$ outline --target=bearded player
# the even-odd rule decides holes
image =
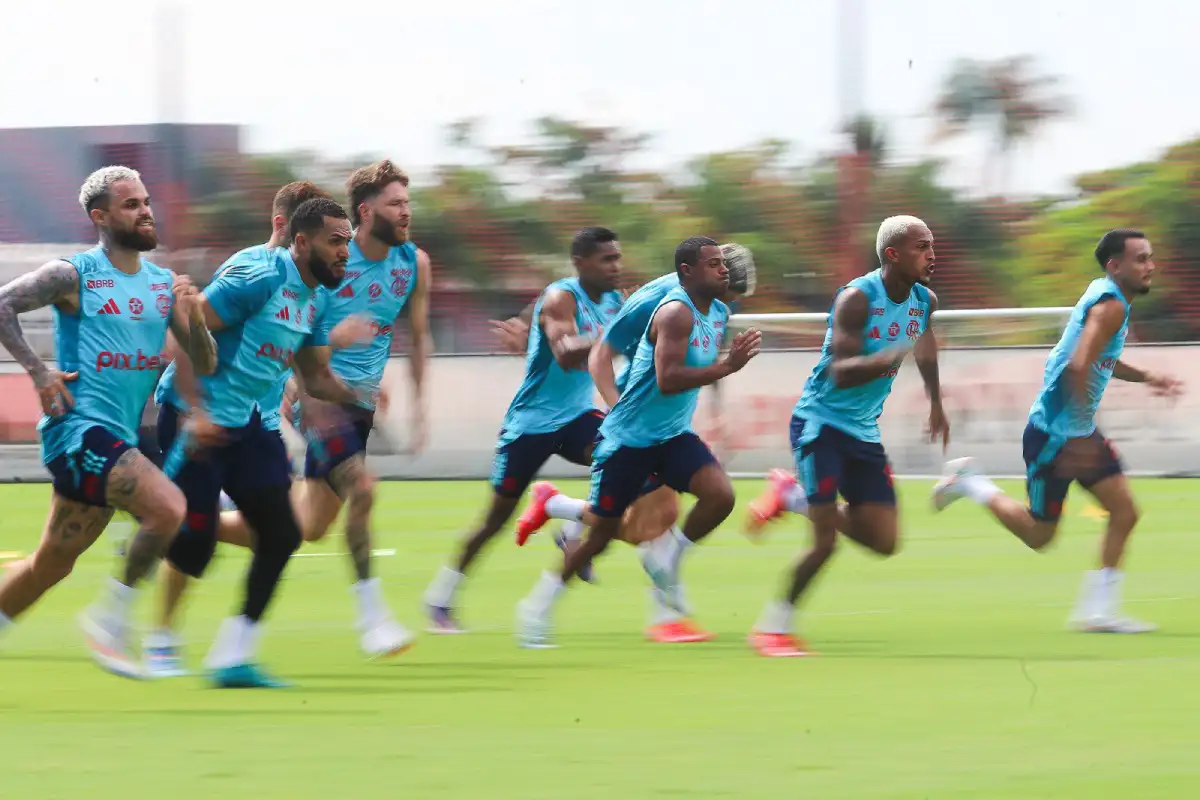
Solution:
[[[1104,276],[1093,281],[1080,298],[1061,337],[1047,359],[1042,388],[1031,409],[1023,438],[1028,508],[1006,495],[980,471],[972,458],[955,459],[946,464],[947,475],[933,489],[934,508],[940,511],[963,496],[987,508],[1000,523],[1032,549],[1043,550],[1056,536],[1069,487],[1076,481],[1108,511],[1107,527],[1100,555],[1100,569],[1086,573],[1079,601],[1069,623],[1081,632],[1140,633],[1156,630],[1156,626],[1120,614],[1121,566],[1128,540],[1140,516],[1118,454],[1096,425],[1095,414],[1111,378],[1148,385],[1156,394],[1174,397],[1181,387],[1177,379],[1133,366],[1121,360],[1134,299],[1149,292],[1155,267],[1151,245],[1143,231],[1116,228],[1103,236],[1093,253]]]
[[[217,352],[191,284],[141,257],[159,244],[149,196],[136,170],[110,165],[91,174],[80,189],[79,202],[100,236],[96,248],[48,264],[0,288],[0,342],[31,376],[44,414],[38,425],[44,462],[52,476],[51,506],[40,544],[32,555],[10,566],[0,584],[0,632],[71,572],[79,556],[97,540],[118,508],[136,517],[157,546],[166,548],[184,519],[185,501],[180,490],[134,446],[140,419],[162,362],[169,328],[201,373],[215,369]],[[46,366],[23,338],[17,315],[47,306],[54,308],[57,369]]]

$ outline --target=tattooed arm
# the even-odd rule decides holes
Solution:
[[[170,328],[181,348],[187,355],[196,374],[212,375],[217,365],[217,347],[207,324],[207,302],[197,291],[186,276],[175,276],[172,289],[175,298],[170,319]]]
[[[79,277],[76,267],[66,260],[55,260],[0,287],[0,345],[6,348],[31,377],[39,396],[43,412],[48,415],[57,416],[67,411],[74,401],[65,384],[78,378],[78,373],[65,373],[46,366],[25,340],[18,318],[19,314],[52,305],[67,313],[78,313]]]
[[[301,383],[304,392],[316,399],[338,404],[354,404],[371,398],[365,398],[338,378],[330,368],[330,346],[306,346],[297,351],[294,358],[295,375]]]

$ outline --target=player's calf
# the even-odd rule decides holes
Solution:
[[[935,511],[940,512],[957,500],[965,497],[987,509],[1006,528],[1030,548],[1039,551],[1047,547],[1057,535],[1062,506],[1070,480],[1063,481],[1048,475],[1035,475],[1030,478],[1030,496],[1032,501],[1029,508],[1008,496],[986,476],[982,474],[973,458],[965,457],[946,462],[944,477],[935,484],[932,493],[932,503]]]

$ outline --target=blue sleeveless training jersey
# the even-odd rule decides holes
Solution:
[[[159,374],[174,299],[171,290],[174,274],[143,259],[138,273],[127,274],[113,266],[101,246],[64,259],[73,265],[79,274],[79,314],[68,314],[54,307],[56,361],[61,372],[79,372],[78,380],[67,385],[74,398],[74,407],[61,417],[43,416],[37,426],[41,436],[43,457],[46,464],[58,456],[79,449],[85,430],[98,425],[135,447],[141,415]]]
[[[678,273],[670,273],[644,285],[626,299],[620,311],[605,330],[603,340],[626,358],[627,362],[615,377],[616,388],[621,393],[627,384],[633,360],[640,342],[648,327],[655,310],[668,293],[680,285]]]
[[[618,291],[605,292],[598,301],[593,302],[576,277],[555,281],[545,289],[535,304],[527,349],[525,377],[509,407],[503,422],[504,436],[509,439],[526,434],[548,433],[556,430],[582,414],[595,408],[594,399],[595,388],[589,372],[584,368],[567,371],[558,365],[539,321],[543,302],[550,291],[567,291],[574,296],[576,303],[575,320],[579,335],[597,335],[617,313],[623,299]]]
[[[236,428],[248,424],[257,406],[271,396],[280,380],[289,371],[295,351],[308,346],[324,346],[328,343],[327,290],[321,287],[310,288],[303,282],[288,250],[281,248],[251,253],[230,265],[203,291],[211,307],[225,326],[214,334],[218,351],[218,367],[212,376],[197,376],[200,390],[206,398],[210,417],[215,424]],[[165,374],[158,391],[161,397],[171,390]]]
[[[1076,304],[1060,339],[1049,355],[1044,372],[1043,386],[1032,406],[1029,417],[1029,424],[1053,436],[1071,438],[1089,436],[1095,429],[1095,415],[1116,364],[1122,354],[1128,331],[1131,306],[1117,284],[1107,275],[1092,282]],[[1067,384],[1066,368],[1076,347],[1091,307],[1106,299],[1116,299],[1123,305],[1125,316],[1121,328],[1103,348],[1097,361],[1092,365],[1086,398],[1075,398]]]
[[[849,388],[837,388],[832,375],[833,305],[819,361],[807,381],[793,412],[797,416],[838,429],[862,441],[877,443],[881,440],[878,422],[885,401],[890,394],[898,368],[867,383]],[[883,283],[881,268],[851,281],[842,291],[852,287],[865,293],[869,303],[868,319],[863,331],[863,355],[871,355],[885,349],[897,347],[897,342],[915,342],[928,326],[931,294],[922,284],[915,284],[904,302],[895,303],[888,296]],[[820,427],[815,425],[811,428],[814,436]]]
[[[606,449],[620,446],[647,447],[666,441],[690,430],[699,395],[699,388],[665,396],[659,389],[654,360],[656,347],[649,339],[649,323],[641,338],[633,360],[627,385],[617,403],[605,418],[600,430]],[[682,286],[676,286],[657,304],[651,318],[667,304],[679,302],[686,304],[692,310],[693,322],[686,358],[688,367],[706,367],[717,361],[729,314],[728,306],[715,299],[707,315],[700,313]]]
[[[349,385],[365,391],[364,396],[374,397],[378,392],[391,349],[395,321],[411,296],[418,280],[417,247],[411,242],[390,248],[384,261],[370,261],[363,254],[356,241],[351,241],[344,281],[332,293],[329,310],[330,328],[352,315],[364,316],[370,320],[374,336],[370,342],[335,351],[331,358],[331,369]],[[374,408],[374,401],[363,401],[366,408]]]

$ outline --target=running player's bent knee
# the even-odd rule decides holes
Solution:
[[[185,495],[172,483],[169,491],[165,491],[156,504],[140,520],[141,526],[157,536],[166,537],[174,537],[184,524],[187,509]]]
[[[168,549],[167,560],[179,571],[193,578],[201,577],[214,555],[217,541],[215,533],[204,529],[194,529],[185,525],[173,539]]]

